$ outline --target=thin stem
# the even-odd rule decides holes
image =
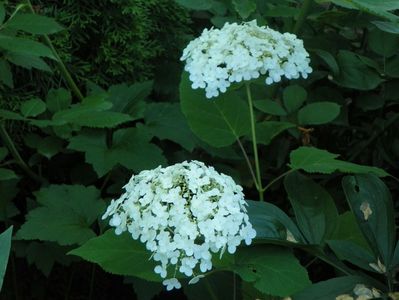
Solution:
[[[253,109],[252,97],[250,88],[250,84],[246,81],[246,91],[247,95],[250,114],[251,128],[252,140],[254,155],[256,172],[257,182],[257,189],[259,193],[259,195],[260,201],[264,201],[262,183],[260,171],[259,158],[258,154],[257,143],[255,125],[255,121]]]
[[[91,277],[90,282],[89,299],[90,300],[92,299],[94,288],[95,277],[96,265],[94,264],[92,264]]]
[[[58,53],[54,47],[53,44],[48,36],[49,35],[43,35],[43,39],[46,45],[50,48],[54,55],[60,71],[62,76],[66,81],[72,91],[73,91],[81,102],[84,98],[83,94],[82,94],[65,65],[58,54]],[[36,13],[35,12],[31,3],[30,0],[27,0],[27,4],[30,10],[34,15]]]
[[[284,177],[291,173],[295,171],[296,170],[291,169],[283,173],[274,179],[266,185],[263,189],[263,191],[266,191],[268,189],[275,183]]]
[[[8,149],[11,154],[20,167],[33,179],[36,181],[41,183],[45,180],[32,171],[22,158],[18,151],[16,147],[6,130],[3,123],[0,123],[0,137],[2,140],[4,144]]]
[[[207,289],[210,295],[212,300],[218,300],[218,298],[214,292],[211,285],[210,284],[207,278],[204,278],[204,281]]]
[[[305,21],[308,14],[309,10],[311,6],[312,0],[304,0],[299,14],[298,19],[294,26],[293,30],[292,30],[294,34],[298,34],[300,31]]]
[[[257,179],[255,175],[254,171],[252,167],[252,165],[246,152],[240,140],[237,137],[237,142],[240,147],[241,150],[245,159],[251,174],[253,180],[255,184],[257,190],[259,190]]]

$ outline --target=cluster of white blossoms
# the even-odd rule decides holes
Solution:
[[[308,52],[304,49],[303,42],[293,34],[287,33],[281,33],[264,26],[258,26],[255,20],[241,24],[233,23],[227,23],[220,29],[205,29],[199,37],[191,41],[184,50],[181,60],[186,62],[185,69],[189,74],[193,89],[205,88],[207,98],[217,97],[220,93],[224,93],[233,82],[240,82],[257,78],[261,75],[266,75],[265,83],[269,85],[275,82],[279,82],[283,76],[289,79],[305,78],[313,71],[309,64],[310,60]]]
[[[212,253],[220,252],[220,257],[226,249],[230,254],[234,253],[243,240],[248,246],[256,234],[247,215],[242,187],[236,184],[231,177],[217,172],[213,167],[208,167],[201,162],[192,161],[177,164],[164,168],[159,167],[153,170],[143,171],[131,178],[128,184],[124,186],[125,192],[119,199],[112,201],[102,219],[111,216],[109,224],[115,228],[115,233],[120,234],[125,231],[129,231],[133,239],[140,240],[152,254],[151,258],[157,262],[154,272],[165,278],[163,282],[167,289],[180,288],[181,284],[176,277],[177,271],[189,277],[193,277],[190,283],[195,283],[206,272],[212,269]]]

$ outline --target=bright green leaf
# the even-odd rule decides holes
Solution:
[[[298,122],[302,125],[316,125],[325,124],[330,122],[337,118],[340,112],[340,107],[338,104],[331,102],[315,102],[307,105],[302,108],[298,111]]]
[[[20,109],[23,116],[26,117],[34,117],[39,115],[45,111],[46,109],[46,105],[41,99],[37,98],[34,98],[27,101],[23,102]]]
[[[16,53],[22,55],[42,57],[46,57],[56,60],[50,48],[40,43],[33,40],[17,37],[13,37],[0,34],[0,49]]]
[[[254,106],[259,110],[263,112],[272,115],[281,116],[285,116],[288,114],[287,113],[281,105],[274,101],[270,100],[258,100],[253,102]]]
[[[307,98],[307,94],[306,90],[302,87],[298,85],[291,85],[287,87],[286,87],[283,92],[283,99],[284,105],[289,114],[290,113],[297,111],[303,104],[306,100]]]
[[[23,31],[34,34],[50,34],[58,32],[64,28],[53,19],[45,16],[41,16],[36,14],[32,14],[18,13],[7,23],[7,27],[10,28]]]
[[[233,92],[220,95],[218,98],[210,100],[206,98],[204,93],[201,89],[193,90],[191,84],[186,73],[182,77],[180,88],[181,109],[184,114],[191,129],[200,139],[215,147],[222,147],[231,145],[240,137],[250,132],[250,122],[248,105]]]
[[[236,261],[235,271],[244,281],[253,282],[254,287],[265,294],[284,297],[291,295],[296,292],[300,291],[311,284],[306,269],[302,267],[296,258],[288,249],[269,245],[263,246],[240,248],[235,255]]]
[[[100,198],[100,193],[94,186],[86,187],[79,185],[50,185],[49,187],[43,188],[35,193],[36,199],[40,206],[29,211],[25,222],[17,233],[17,238],[28,240],[36,239],[44,241],[52,241],[64,245],[81,244],[96,235],[90,227],[93,223],[101,214],[105,208],[104,202]]]
[[[295,127],[297,125],[287,122],[269,121],[265,121],[260,123],[256,124],[256,128],[257,140],[258,143],[266,145],[269,145],[275,137],[287,129]]]
[[[132,235],[126,232],[119,236],[115,234],[113,230],[108,230],[102,235],[91,239],[80,247],[69,252],[69,254],[76,255],[88,261],[98,264],[106,271],[114,274],[139,277],[140,278],[151,281],[159,281],[163,279],[154,273],[155,262],[150,258],[151,254],[140,241],[133,240]]]
[[[381,169],[374,167],[360,165],[336,159],[339,155],[331,153],[327,151],[311,147],[306,147],[304,146],[292,151],[290,155],[290,167],[295,170],[303,170],[309,173],[317,173],[330,174],[336,171],[339,171],[345,173],[357,173],[361,174],[368,173],[374,174],[381,177],[388,176],[388,173]]]
[[[11,88],[13,88],[13,77],[9,63],[5,60],[4,59],[0,59],[0,82],[4,83],[7,86]]]
[[[5,274],[7,267],[8,260],[10,252],[11,245],[12,231],[13,227],[9,227],[7,230],[0,234],[0,291],[1,291]]]
[[[256,3],[252,0],[232,0],[233,4],[236,11],[240,16],[241,18],[245,20],[246,19],[255,11],[256,11]]]

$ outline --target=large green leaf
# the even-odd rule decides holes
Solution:
[[[236,11],[240,16],[241,18],[245,20],[246,19],[255,11],[256,11],[256,4],[254,0],[232,0],[233,4]]]
[[[386,266],[391,265],[396,240],[395,235],[395,229],[394,210],[390,192],[383,182],[377,177],[373,175],[358,175],[354,176],[348,176],[343,179],[342,183],[346,198],[354,214],[361,229],[376,257]],[[373,263],[377,264],[377,261]]]
[[[133,276],[152,281],[159,281],[163,279],[154,272],[155,262],[150,258],[152,253],[148,251],[142,243],[133,239],[130,234],[126,232],[119,236],[115,234],[113,230],[108,230],[102,235],[91,239],[80,247],[69,252],[69,254],[76,255],[88,261],[99,264],[105,271],[115,274],[129,276]]]
[[[0,291],[1,291],[4,278],[7,266],[10,251],[11,245],[12,231],[13,227],[10,227],[4,232],[0,234]]]
[[[357,284],[366,284],[369,282],[362,277],[358,276],[346,276],[344,277],[339,277],[335,278],[325,281],[319,282],[308,287],[298,293],[293,295],[292,298],[294,300],[319,300],[336,299],[339,295],[350,294],[354,291],[353,290]]]
[[[302,235],[293,221],[278,207],[270,203],[257,201],[247,200],[248,205],[247,209],[250,221],[257,233],[256,236],[256,241],[262,242],[267,242],[267,240],[279,240],[293,242],[304,242]]]
[[[338,213],[334,201],[328,192],[318,184],[309,178],[297,172],[287,175],[283,183],[294,211],[298,226],[309,244],[321,244],[332,235],[335,230],[337,225]]]
[[[34,117],[42,113],[46,110],[46,105],[41,99],[37,98],[34,98],[27,101],[23,102],[20,109],[23,116],[26,117]]]
[[[151,169],[161,165],[165,165],[166,161],[160,148],[155,145],[150,143],[152,136],[148,134],[146,130],[142,130],[139,128],[132,128],[128,129],[123,129],[119,130],[114,133],[112,147],[107,148],[105,134],[100,132],[85,131],[78,135],[70,139],[69,149],[85,152],[85,156],[86,162],[92,164],[95,171],[100,177],[104,175],[114,167],[119,164],[133,171],[138,172],[144,169]]]
[[[256,128],[257,140],[258,143],[266,145],[269,145],[275,137],[286,130],[290,128],[296,127],[296,125],[292,123],[287,122],[271,121],[265,121],[260,123],[256,124]]]
[[[306,90],[302,87],[298,85],[291,85],[287,87],[286,87],[283,92],[283,99],[284,105],[287,111],[290,113],[297,111],[303,104],[306,100],[307,98],[307,94]]]
[[[338,104],[331,102],[316,102],[307,105],[300,109],[298,113],[298,122],[302,125],[316,125],[325,124],[330,122],[337,118],[340,112],[340,107]]]
[[[275,246],[266,245],[268,246],[261,246],[240,248],[235,255],[236,259],[235,272],[245,281],[252,282],[255,288],[265,294],[284,297],[302,290],[311,284],[306,269],[302,267],[296,258],[288,249]]]
[[[325,150],[318,149],[313,147],[305,147],[300,147],[290,153],[290,167],[295,170],[303,170],[310,173],[317,173],[330,174],[336,171],[339,171],[345,173],[370,173],[382,177],[390,175],[383,170],[376,167],[364,166],[336,159],[339,155],[331,153]]]
[[[377,30],[372,30],[369,35],[369,46],[371,50],[380,55],[384,57],[390,57],[398,53],[399,43],[399,36],[394,34],[384,32],[376,29]]]
[[[199,89],[192,90],[190,82],[186,73],[184,73],[180,85],[180,96],[182,111],[186,117],[189,125],[192,130],[199,138],[215,147],[224,147],[232,144],[240,137],[250,132],[250,124],[249,109],[246,103],[239,98],[234,92],[226,93],[213,100],[207,99],[203,91]]]
[[[12,52],[23,55],[33,56],[44,57],[55,59],[55,58],[50,48],[38,42],[28,39],[3,35],[0,34],[0,49]]]
[[[29,211],[26,221],[17,233],[18,238],[27,240],[38,239],[44,241],[51,241],[59,243],[61,245],[69,245],[83,243],[96,235],[90,227],[103,211],[105,207],[104,203],[100,198],[100,192],[94,187],[86,187],[79,185],[50,185],[49,187],[43,188],[35,193],[36,199],[40,206]]]
[[[144,116],[147,127],[151,134],[161,139],[167,139],[175,142],[179,144],[188,151],[192,151],[195,146],[195,139],[190,129],[178,103],[151,103],[146,106],[145,116]]]
[[[339,84],[345,87],[360,90],[371,90],[376,88],[382,81],[379,75],[365,63],[363,57],[353,52],[342,50],[337,54],[337,61],[340,68],[340,75],[334,79]]]
[[[41,16],[36,14],[30,14],[18,13],[7,23],[7,27],[10,28],[23,31],[34,34],[50,34],[58,32],[64,28],[53,19],[45,16]]]

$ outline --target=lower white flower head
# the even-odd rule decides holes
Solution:
[[[125,192],[120,198],[111,202],[102,218],[111,217],[109,224],[114,227],[116,235],[129,230],[134,240],[138,239],[145,244],[147,249],[153,253],[151,257],[159,264],[153,270],[161,277],[166,279],[162,282],[169,290],[182,287],[176,277],[177,272],[189,277],[195,277],[194,282],[201,277],[197,273],[204,273],[212,269],[212,253],[219,252],[221,256],[226,248],[229,253],[234,253],[243,240],[248,246],[256,234],[250,223],[246,210],[242,187],[236,184],[231,177],[217,172],[213,167],[208,167],[201,162],[192,161],[177,164],[164,168],[159,167],[153,170],[143,171],[137,175],[133,176],[124,188]]]
[[[234,23],[227,23],[220,29],[205,29],[199,37],[191,41],[184,50],[181,60],[186,62],[185,69],[189,74],[193,89],[204,88],[207,98],[217,97],[220,93],[224,93],[233,82],[239,82],[257,78],[261,75],[266,75],[265,83],[269,85],[275,82],[279,82],[283,77],[290,79],[307,78],[312,69],[309,65],[310,60],[308,52],[304,49],[303,41],[290,33],[281,33],[264,26],[258,26],[255,19],[253,21],[240,24]]]

